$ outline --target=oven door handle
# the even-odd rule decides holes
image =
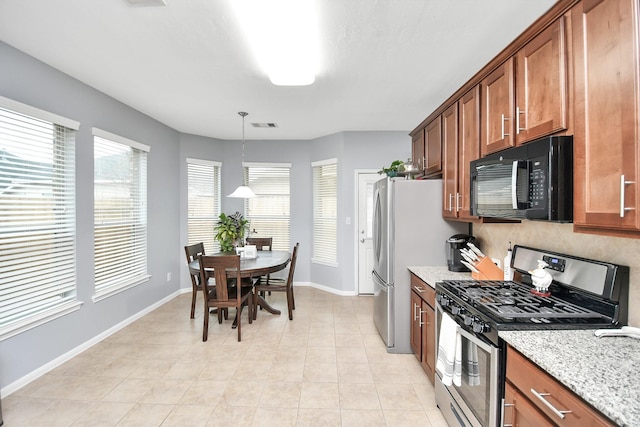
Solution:
[[[458,326],[457,328],[457,332],[461,335],[466,338],[471,342],[475,344],[479,347],[486,352],[490,354],[492,353],[493,347],[489,345],[477,338],[477,337]]]

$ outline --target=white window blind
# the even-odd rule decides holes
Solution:
[[[273,250],[281,250],[290,251],[290,164],[244,163],[244,182],[253,190],[257,197],[245,199],[245,216],[250,222],[251,237],[272,237]]]
[[[333,266],[337,265],[337,159],[333,159],[325,161],[312,163],[313,175],[313,248],[312,261]]]
[[[214,253],[219,251],[219,243],[214,238],[214,230],[220,214],[220,163],[195,159],[187,159],[188,189],[188,245],[203,242],[206,253]]]
[[[0,97],[0,338],[6,338],[77,308],[80,304],[76,299],[75,198],[75,130],[79,127],[76,122]]]
[[[94,209],[95,301],[148,280],[147,265],[147,152],[150,147],[94,128]]]

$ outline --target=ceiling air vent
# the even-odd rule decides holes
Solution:
[[[258,128],[275,128],[279,126],[275,123],[251,123],[252,126]]]
[[[128,5],[133,6],[165,6],[167,5],[165,0],[125,0]]]

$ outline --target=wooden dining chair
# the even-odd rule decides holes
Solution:
[[[272,237],[248,237],[245,242],[250,245],[255,245],[258,251],[266,251],[264,250],[271,251],[272,249]]]
[[[192,245],[188,245],[184,247],[187,263],[188,266],[200,256],[205,254],[204,244],[201,242]],[[201,289],[199,273],[195,273],[195,274],[190,271],[190,275],[192,284],[192,296],[190,318],[194,320],[195,307],[196,301],[196,297],[198,293]]]
[[[252,324],[253,302],[253,286],[251,281],[246,287],[240,276],[240,255],[205,256],[199,256],[200,270],[200,283],[204,284],[202,288],[205,302],[204,309],[203,342],[208,340],[209,309],[217,307],[218,322],[222,323],[224,310],[235,307],[237,311],[236,320],[239,343],[241,339],[241,315],[243,305],[248,305],[248,322]],[[213,273],[215,281],[215,286],[211,286],[209,279]],[[244,285],[237,286],[240,283]]]
[[[269,291],[278,292],[286,292],[289,320],[293,320],[293,309],[295,309],[295,304],[293,288],[293,281],[299,243],[296,243],[293,249],[292,255],[289,267],[289,272],[286,281],[282,284],[276,284],[272,283],[267,286],[266,282],[258,281],[254,287],[255,294],[254,301],[259,292]],[[253,311],[254,320],[257,316],[257,306],[254,306],[254,313]]]
[[[246,239],[246,243],[251,245],[255,245],[258,251],[271,251],[273,238],[271,237],[249,237]],[[268,284],[271,282],[278,282],[278,284],[284,284],[284,279],[271,279],[270,275],[266,275],[255,279],[257,279]],[[263,290],[262,295],[264,298],[265,293]]]

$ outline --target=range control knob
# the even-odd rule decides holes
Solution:
[[[474,321],[474,317],[470,315],[464,315],[464,319],[463,317],[464,323],[465,325],[470,326],[472,325]]]
[[[465,310],[463,307],[459,306],[452,306],[451,311],[453,315],[461,315],[463,314]]]
[[[477,320],[473,322],[473,326],[472,327],[474,332],[477,333],[484,333],[489,332],[490,328],[488,324],[483,322],[479,320]]]
[[[437,300],[440,305],[444,307],[449,306],[450,304],[450,299],[443,295],[440,295],[438,299]]]

